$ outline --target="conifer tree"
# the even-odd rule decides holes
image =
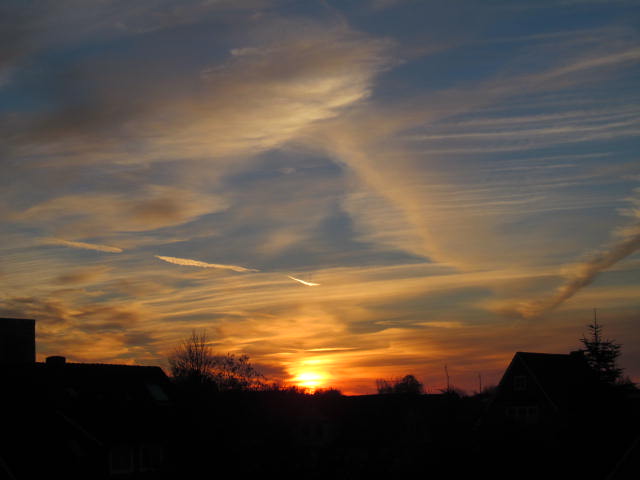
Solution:
[[[621,379],[623,369],[618,367],[617,360],[621,353],[621,345],[609,339],[603,339],[602,334],[602,325],[598,324],[597,318],[594,318],[594,323],[589,325],[590,332],[589,339],[583,335],[581,341],[585,348],[582,350],[589,365],[597,374],[601,381],[612,385]]]

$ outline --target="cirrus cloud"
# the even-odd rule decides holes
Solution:
[[[122,253],[124,250],[118,247],[111,246],[99,244],[86,243],[86,242],[69,241],[61,239],[51,238],[42,239],[42,243],[52,245],[59,245],[79,249],[93,250],[98,251],[110,253]]]
[[[216,264],[208,263],[191,259],[180,258],[163,256],[155,255],[155,257],[166,262],[178,265],[205,268],[225,269],[234,271],[239,272],[255,272],[260,271],[256,269],[252,269],[234,265]]]

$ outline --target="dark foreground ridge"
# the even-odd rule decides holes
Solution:
[[[69,363],[62,357],[49,357],[46,362],[6,361],[0,366],[1,382],[2,432],[0,443],[0,479],[22,480],[38,478],[126,479],[213,478],[230,475],[237,479],[273,476],[277,478],[401,478],[409,475],[439,478],[569,478],[613,480],[637,478],[639,456],[640,396],[635,388],[615,388],[600,383],[579,352],[564,354],[516,352],[495,392],[465,397],[453,391],[435,395],[400,394],[345,396],[332,389],[312,395],[293,389],[217,392],[204,385],[174,384],[159,367]]]

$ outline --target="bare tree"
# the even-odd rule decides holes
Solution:
[[[207,383],[212,381],[211,371],[214,364],[213,360],[214,356],[211,348],[207,343],[206,332],[197,333],[194,329],[191,335],[182,341],[180,345],[175,348],[169,357],[168,360],[173,378],[179,381],[186,381],[198,383]]]
[[[251,365],[248,355],[236,355],[231,353],[223,354],[216,354],[208,343],[206,332],[198,333],[194,331],[171,353],[168,359],[172,375],[176,381],[200,384],[208,384],[216,387],[219,391],[230,390],[244,390],[261,388],[264,384],[264,377]]]
[[[222,355],[216,355],[212,357],[212,365],[209,372],[214,382],[220,390],[242,390],[259,389],[263,387],[264,383],[264,376],[257,371],[250,363],[248,355],[244,354],[236,356],[235,354],[229,353]]]

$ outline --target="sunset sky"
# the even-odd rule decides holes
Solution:
[[[445,364],[452,384],[470,392],[497,382],[515,351],[566,353],[577,348],[596,307],[605,335],[623,344],[621,364],[634,381],[640,379],[640,3],[634,0],[422,0],[3,0],[0,7],[0,316],[36,318],[38,359],[63,354],[69,361],[166,365],[167,353],[194,330],[207,332],[215,351],[244,353],[272,380],[309,386],[336,387],[349,394],[375,392],[375,380],[414,374],[431,393],[445,387]]]

